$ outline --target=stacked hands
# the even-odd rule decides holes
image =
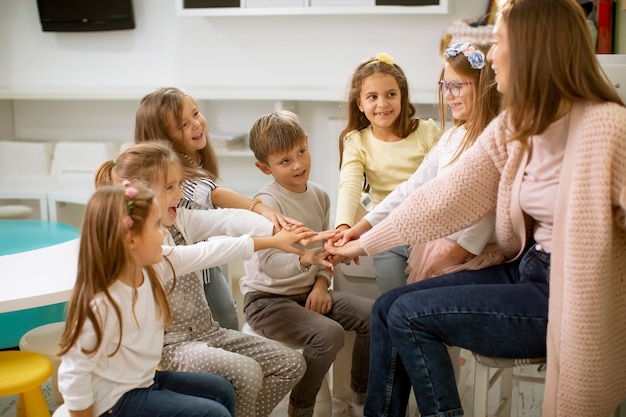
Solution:
[[[274,211],[273,221],[275,228],[275,237],[279,239],[280,245],[279,249],[299,255],[301,264],[305,266],[316,265],[324,266],[328,272],[332,274],[332,267],[340,263],[348,263],[353,260],[358,264],[360,255],[365,255],[358,240],[361,233],[354,228],[343,230],[337,229],[317,232],[290,218]],[[320,241],[324,242],[323,246],[310,249],[305,248],[309,245]],[[297,244],[304,247],[303,250],[292,245]]]

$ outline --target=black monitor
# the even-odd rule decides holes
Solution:
[[[40,20],[43,31],[61,31],[65,32],[82,31],[98,31],[131,29],[135,28],[132,0],[37,0]]]

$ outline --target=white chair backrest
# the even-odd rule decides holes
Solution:
[[[135,142],[122,142],[119,149],[120,154],[122,152],[129,147],[135,144],[133,143]]]
[[[110,142],[79,142],[67,141],[65,142],[59,142],[56,144],[52,161],[51,172],[52,175],[77,176],[93,175],[104,161],[114,158],[120,146]]]
[[[0,175],[49,175],[50,173],[53,150],[53,142],[47,142],[21,141],[15,140],[8,140],[4,141],[0,141]]]

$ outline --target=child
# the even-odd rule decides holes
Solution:
[[[292,390],[288,412],[290,417],[304,417],[312,415],[317,393],[328,370],[344,342],[344,330],[354,330],[357,334],[353,352],[351,380],[353,410],[363,404],[365,394],[367,389],[370,339],[369,322],[372,300],[347,293],[329,290],[330,278],[324,267],[330,265],[324,258],[328,255],[318,246],[308,249],[300,256],[277,250],[267,250],[256,253],[244,263],[246,275],[239,283],[244,297],[244,310],[247,321],[254,330],[271,339],[290,341],[304,346],[303,354],[307,364],[307,370],[302,379]],[[328,195],[316,184],[308,181],[311,164],[307,136],[300,125],[296,115],[288,111],[278,111],[262,117],[256,121],[250,132],[250,146],[257,159],[256,165],[264,174],[273,176],[274,180],[255,195],[267,205],[288,216],[302,219],[304,224],[314,230],[325,230],[329,224],[330,202]]]
[[[413,173],[440,136],[440,132],[433,120],[414,119],[416,110],[409,100],[408,82],[401,68],[386,54],[380,54],[359,65],[352,76],[348,104],[348,123],[339,136],[340,165],[341,169],[335,224],[338,229],[346,230],[358,221],[357,211],[360,206],[362,189],[369,192],[374,207],[390,192]],[[380,294],[405,283],[406,279],[405,269],[408,253],[406,247],[399,247],[374,257],[374,266],[377,283]]]
[[[206,121],[193,98],[185,92],[176,88],[161,88],[143,97],[136,113],[135,142],[139,143],[159,139],[168,139],[182,158],[185,168],[195,179],[186,181],[183,190],[183,198],[178,206],[195,209],[234,208],[249,209],[264,216],[273,221],[277,228],[301,224],[285,217],[259,202],[222,187],[218,187],[214,182],[219,176],[217,158],[207,134]],[[238,330],[239,326],[235,301],[227,281],[222,272],[221,267],[217,266],[201,272],[205,286],[205,295],[214,318],[223,327]]]
[[[171,291],[168,298],[172,311],[172,322],[166,327],[163,354],[158,368],[177,371],[210,372],[225,376],[234,386],[237,397],[237,415],[249,417],[268,416],[275,406],[300,379],[304,373],[306,365],[300,353],[278,343],[221,327],[213,319],[203,294],[202,279],[189,266],[184,273],[178,273],[175,287],[168,281],[165,288]],[[98,183],[117,183],[128,179],[144,181],[152,187],[162,201],[164,225],[169,227],[165,243],[173,246],[178,239],[186,244],[172,248],[173,254],[195,252],[203,244],[212,246],[212,252],[198,253],[194,256],[205,260],[203,267],[226,263],[238,259],[249,258],[254,251],[274,247],[300,254],[301,250],[293,248],[291,244],[309,238],[313,240],[326,237],[301,227],[291,231],[283,229],[272,237],[273,222],[247,210],[233,209],[207,210],[190,210],[176,207],[181,197],[180,186],[183,180],[179,156],[166,142],[151,141],[129,147],[118,156],[115,161],[103,164],[97,175]],[[267,237],[251,237],[244,235],[238,238],[219,236],[198,244],[194,243],[216,235],[241,235],[245,233]]]
[[[154,371],[161,357],[164,325],[170,320],[171,314],[164,289],[160,280],[173,278],[173,270],[161,262],[164,231],[161,225],[161,211],[152,191],[139,185],[130,186],[125,182],[125,186],[105,187],[95,192],[86,207],[81,234],[76,284],[70,301],[66,325],[60,344],[62,360],[59,370],[59,386],[72,417],[87,416],[170,416],[175,415],[217,417],[235,417],[235,394],[232,386],[225,378],[207,373],[183,373]]]
[[[470,147],[487,125],[498,113],[501,95],[497,92],[493,70],[484,57],[492,44],[466,43],[459,43],[447,48],[444,53],[445,64],[442,68],[439,85],[439,111],[443,129],[445,125],[447,107],[451,112],[455,125],[445,132],[414,174],[391,193],[372,211],[341,236],[343,243],[357,238],[382,220],[417,188],[428,181],[448,171],[466,149]],[[468,228],[445,237],[412,247],[408,263],[409,283],[426,278],[460,270],[480,269],[503,261],[502,254],[497,250],[493,237],[495,214],[492,212]]]

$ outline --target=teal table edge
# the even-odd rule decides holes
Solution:
[[[0,220],[0,256],[38,249],[72,240],[79,236],[79,231],[75,227],[61,223],[36,220]],[[0,349],[18,347],[22,335],[33,328],[46,324],[65,320],[67,303],[64,302],[45,306],[0,314]],[[19,279],[19,277],[4,277],[0,270],[0,279]]]
[[[8,255],[42,248],[65,242],[76,238],[80,235],[77,228],[63,223],[43,221],[39,220],[0,220],[0,255]]]

